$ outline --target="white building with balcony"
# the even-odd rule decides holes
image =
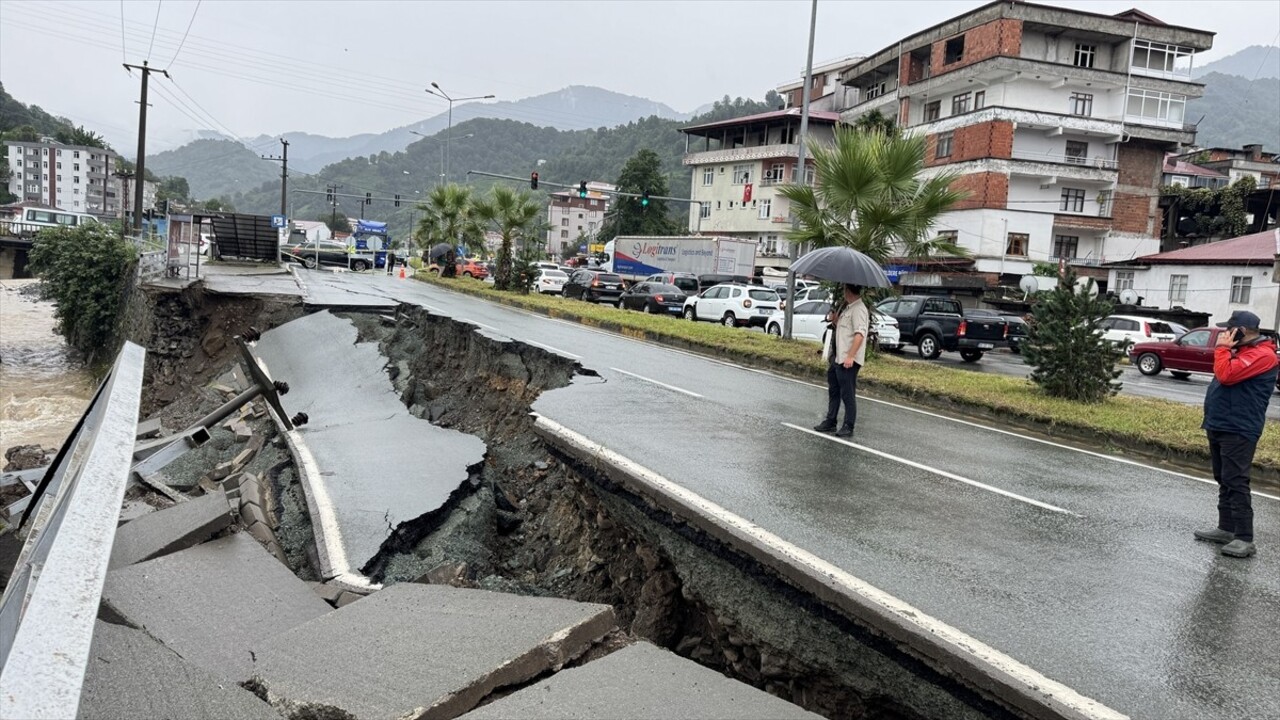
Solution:
[[[6,156],[3,160],[10,168],[9,190],[21,203],[52,207],[65,211],[88,213],[106,218],[115,217],[119,211],[112,173],[118,156],[112,151],[94,147],[66,145],[49,138],[42,138],[39,142],[9,141],[4,142]]]
[[[1107,15],[1017,1],[994,2],[898,41],[842,73],[853,94],[840,119],[848,124],[874,109],[895,120],[904,131],[927,137],[926,174],[956,173],[955,186],[969,193],[966,199],[939,219],[938,232],[951,236],[974,256],[974,270],[987,276],[989,283],[1016,284],[1017,276],[1030,273],[1034,263],[1066,260],[1081,267],[1081,273],[1106,280],[1101,264],[1158,252],[1161,216],[1157,203],[1166,153],[1194,141],[1194,128],[1185,124],[1185,102],[1201,95],[1204,87],[1189,76],[1195,54],[1211,47],[1213,33],[1171,26],[1137,10]]]
[[[546,248],[548,255],[563,257],[569,249],[578,250],[582,245],[589,247],[596,243],[596,237],[602,226],[609,207],[610,193],[616,190],[616,185],[600,182],[587,182],[587,198],[580,198],[577,189],[551,192],[547,212],[548,226]]]
[[[698,203],[690,206],[689,229],[694,233],[730,236],[755,241],[759,245],[757,265],[768,267],[787,267],[790,249],[786,236],[789,226],[789,202],[777,192],[779,186],[796,181],[801,110],[793,108],[683,128],[686,138],[686,153],[682,162],[693,169],[690,198]],[[811,111],[808,126],[809,137],[820,142],[831,142],[839,115],[833,112]],[[813,178],[812,162],[806,162],[809,183]]]
[[[864,56],[850,56],[843,58],[819,63],[812,68],[811,79],[810,106],[811,111],[837,112],[849,105],[848,99],[852,89],[842,84],[840,79],[841,73],[863,60]],[[804,76],[802,71],[800,78],[777,86],[776,90],[785,100],[785,108],[801,108],[803,100]]]

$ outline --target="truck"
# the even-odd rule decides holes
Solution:
[[[349,242],[354,246],[354,255],[370,259],[374,268],[382,268],[386,266],[388,252],[391,246],[391,241],[386,222],[359,219]]]
[[[725,237],[705,236],[644,237],[639,236],[620,236],[604,245],[606,260],[602,267],[605,271],[621,275],[627,282],[635,282],[656,274],[669,273],[688,273],[696,276],[715,275],[751,278],[754,272],[757,244],[753,241]]]
[[[944,351],[958,351],[965,362],[977,362],[985,352],[1000,347],[1007,347],[1008,326],[1003,318],[981,317],[965,318],[960,301],[940,296],[917,295],[889,298],[876,305],[877,311],[897,320],[902,344],[916,344],[919,355],[926,359],[935,359]]]

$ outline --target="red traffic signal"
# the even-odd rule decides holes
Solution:
[[[539,175],[537,172],[532,172],[530,178],[530,186],[532,190],[538,189],[538,185]]]

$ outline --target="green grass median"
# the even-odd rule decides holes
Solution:
[[[1207,470],[1207,443],[1200,425],[1202,414],[1200,407],[1164,400],[1118,396],[1090,405],[1049,397],[1026,379],[953,369],[938,364],[910,361],[882,352],[870,360],[859,375],[860,385],[928,405],[981,416],[1122,451],[1131,451],[1176,462],[1200,464]],[[826,372],[817,343],[785,340],[762,333],[752,333],[717,325],[631,311],[552,296],[499,292],[493,286],[468,279],[444,279],[421,273],[415,279],[474,296],[638,338],[692,350],[763,369],[775,370],[822,382]],[[1256,452],[1255,465],[1273,479],[1280,470],[1280,437],[1269,422]]]

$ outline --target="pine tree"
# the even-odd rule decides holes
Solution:
[[[1119,391],[1121,384],[1114,380],[1122,373],[1114,366],[1120,353],[1111,343],[1103,339],[1098,327],[1100,322],[1112,312],[1112,304],[1105,299],[1094,296],[1092,278],[1086,288],[1076,288],[1077,275],[1069,265],[1060,277],[1056,288],[1042,297],[1035,307],[1028,340],[1023,346],[1023,355],[1027,364],[1035,366],[1030,378],[1049,395],[1087,403],[1096,403]]]

